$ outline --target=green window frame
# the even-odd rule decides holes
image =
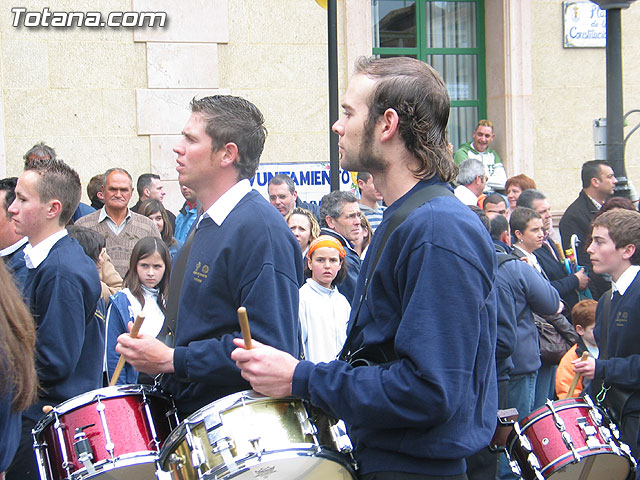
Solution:
[[[486,66],[484,13],[484,0],[372,0],[373,44],[373,55],[382,57],[391,56],[410,56],[426,62],[434,66],[444,78],[451,98],[451,112],[449,122],[449,138],[456,149],[463,143],[471,140],[471,135],[479,119],[486,118],[487,114],[486,89]],[[434,19],[430,17],[435,7],[445,7],[450,14],[459,10],[463,3],[465,8],[473,5],[472,9],[475,13],[475,25],[466,25],[466,31],[455,31],[459,25],[449,17],[446,25],[435,26],[443,30],[438,34],[443,37],[447,36],[445,43],[451,43],[451,36],[455,37],[453,43],[462,38],[462,43],[469,43],[473,46],[457,47],[430,46],[432,33],[426,24],[430,21],[434,26]],[[378,46],[378,28],[376,14],[376,8],[382,3],[388,8],[397,2],[398,7],[396,17],[401,17],[403,8],[409,13],[413,4],[416,25],[404,25],[404,30],[397,32],[396,46]],[[465,72],[474,71],[475,79],[472,85],[452,83],[452,79]],[[475,33],[475,39],[469,37]]]

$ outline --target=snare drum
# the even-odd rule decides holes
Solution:
[[[166,440],[160,453],[159,464],[163,470],[170,472],[174,480],[217,479],[252,480],[256,478],[272,480],[297,479],[354,479],[355,475],[350,460],[351,444],[342,423],[331,420],[321,411],[307,407],[300,399],[264,397],[253,391],[244,391],[223,398],[201,409],[186,419]]]
[[[628,446],[617,439],[618,433],[617,428],[592,401],[586,394],[584,398],[571,398],[554,402],[549,400],[545,406],[538,409],[520,422],[515,424],[507,442],[507,456],[511,461],[512,470],[526,480],[538,479],[569,480],[575,479],[586,480],[623,480],[635,478],[636,465]]]
[[[173,402],[167,397],[154,391],[152,387],[145,385],[123,385],[104,388],[85,393],[60,404],[39,421],[33,430],[34,448],[41,480],[56,480],[67,479],[80,480],[100,474],[103,480],[142,480],[148,478],[155,478],[156,466],[160,445],[178,423]]]

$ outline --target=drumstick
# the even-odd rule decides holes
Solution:
[[[581,375],[577,371],[574,375],[572,382],[566,398],[571,398],[573,395],[579,379]],[[584,351],[580,359],[583,362],[587,360],[589,356],[589,351]]]
[[[120,375],[126,361],[124,357],[120,355],[118,362],[111,379],[109,383],[109,387],[115,385]],[[142,311],[137,317],[135,321],[131,331],[129,335],[132,338],[136,338],[138,334],[140,328],[144,320],[145,315]]]
[[[247,312],[245,307],[239,307],[237,311],[241,330],[246,349],[252,349],[252,343],[249,325],[248,319]]]

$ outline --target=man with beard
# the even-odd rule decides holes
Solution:
[[[440,75],[426,63],[406,57],[359,60],[342,103],[344,113],[332,128],[340,137],[341,167],[351,171],[368,171],[375,177],[376,187],[389,206],[371,244],[356,287],[346,346],[339,360],[314,365],[257,342],[247,351],[239,338],[232,356],[256,391],[278,397],[293,395],[306,400],[347,423],[361,479],[466,479],[465,458],[488,444],[496,426],[497,392],[495,357],[497,306],[495,289],[496,260],[491,238],[476,214],[452,196],[447,184],[456,177],[456,167],[448,150],[445,132],[449,111],[449,96]],[[419,197],[425,202],[410,210],[405,220],[393,227],[394,213]],[[361,367],[350,362],[358,351],[362,353]],[[424,189],[437,193],[428,201],[421,195]],[[382,253],[374,266],[378,250]]]

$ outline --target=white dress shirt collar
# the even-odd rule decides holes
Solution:
[[[63,229],[46,238],[40,242],[35,246],[32,246],[30,242],[25,246],[24,251],[25,263],[28,269],[35,269],[47,258],[52,248],[57,242],[68,234],[67,229]]]
[[[631,265],[621,275],[616,282],[612,282],[612,294],[617,291],[622,295],[623,295],[634,280],[640,269],[640,265]]]
[[[220,227],[224,221],[233,209],[252,189],[248,179],[243,179],[237,183],[228,190],[212,205],[211,205],[198,221],[198,225],[205,216],[209,217]]]

